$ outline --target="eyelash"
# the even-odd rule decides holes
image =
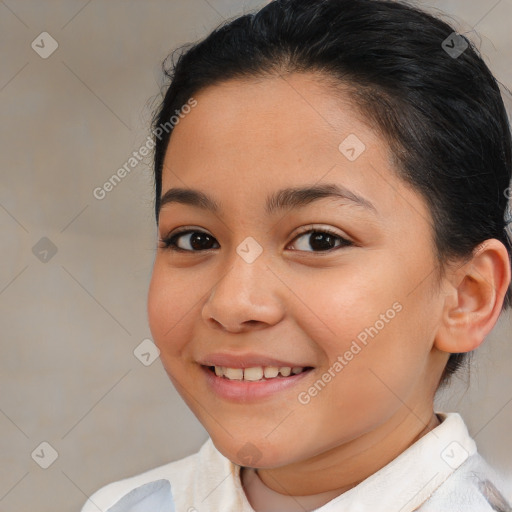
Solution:
[[[159,240],[162,244],[161,248],[169,251],[185,253],[196,253],[207,252],[213,249],[197,250],[180,249],[176,244],[176,240],[183,235],[194,233],[201,233],[211,236],[207,233],[197,229],[184,229],[164,238],[160,238]],[[297,239],[306,234],[315,233],[320,233],[330,235],[341,241],[341,245],[324,251],[298,251],[301,252],[326,253],[331,253],[336,250],[345,247],[349,247],[354,245],[353,242],[341,236],[334,231],[328,228],[323,228],[321,229],[317,228],[305,227],[294,238],[291,243],[292,243]]]

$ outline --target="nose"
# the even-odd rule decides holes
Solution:
[[[283,284],[274,274],[267,265],[264,257],[260,256],[256,261],[249,263],[237,254],[235,254],[231,265],[215,283],[202,309],[202,318],[211,327],[235,333],[241,333],[249,330],[260,329],[276,324],[283,318],[285,310],[284,303]]]

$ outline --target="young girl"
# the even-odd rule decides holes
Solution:
[[[442,21],[401,2],[380,0],[275,0],[257,12],[228,22],[182,54],[170,73],[171,81],[154,122],[156,207],[159,241],[148,298],[149,323],[164,367],[179,392],[211,436],[195,455],[103,487],[88,500],[82,511],[271,512],[311,511],[454,512],[511,511],[502,479],[482,459],[459,413],[433,411],[434,395],[491,331],[504,307],[510,306],[511,245],[507,229],[512,164],[510,127],[496,80],[470,43]]]

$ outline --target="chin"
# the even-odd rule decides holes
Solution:
[[[263,441],[257,440],[239,440],[225,436],[221,439],[211,436],[213,443],[220,452],[233,463],[242,466],[265,469],[280,467],[291,463],[290,454],[281,443],[274,444],[265,439]]]

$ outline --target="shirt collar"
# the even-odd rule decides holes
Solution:
[[[172,495],[170,482],[166,479],[162,479],[153,481],[140,486],[132,490],[118,501],[111,507],[106,512],[175,512],[174,502]]]
[[[342,509],[346,512],[360,512],[364,509],[379,512],[394,510],[401,512],[412,512],[422,505],[445,480],[471,456],[477,452],[476,442],[470,437],[462,417],[457,413],[437,413],[442,423],[422,437],[388,464],[356,486],[320,508],[319,512],[331,512]]]

